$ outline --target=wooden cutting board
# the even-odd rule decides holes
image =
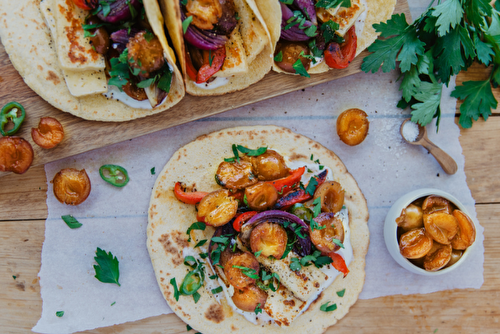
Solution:
[[[233,109],[301,89],[361,72],[362,59],[368,54],[366,50],[357,57],[347,69],[330,71],[326,73],[314,75],[310,78],[287,75],[280,75],[272,71],[257,83],[242,91],[217,97],[196,97],[188,95],[178,104],[172,108],[161,113],[132,121],[116,123],[108,122],[88,121],[59,110],[55,108],[40,97],[27,86],[11,63],[3,45],[0,45],[0,107],[11,101],[17,101],[25,107],[26,117],[21,129],[16,135],[22,137],[30,142],[35,153],[32,166],[44,164],[112,144],[130,139]],[[56,148],[48,150],[40,148],[31,140],[31,128],[37,127],[40,117],[51,116],[60,121],[64,128],[65,138]],[[396,6],[395,13],[405,13],[410,19],[410,13],[407,0],[399,0]],[[9,174],[0,172],[0,177]]]

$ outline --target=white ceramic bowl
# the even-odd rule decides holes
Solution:
[[[413,191],[401,197],[393,204],[386,217],[384,227],[384,239],[389,252],[396,262],[404,268],[413,273],[428,276],[433,276],[445,274],[459,267],[464,262],[474,246],[475,242],[469,247],[465,251],[460,259],[456,263],[449,267],[433,272],[427,271],[417,266],[401,255],[397,238],[397,230],[398,226],[396,220],[400,215],[402,210],[414,201],[420,198],[430,195],[436,195],[445,198],[455,205],[460,210],[470,217],[468,212],[461,202],[449,193],[437,189],[426,188]],[[477,232],[477,224],[472,220]]]

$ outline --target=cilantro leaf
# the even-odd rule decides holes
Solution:
[[[69,227],[72,229],[76,229],[82,226],[82,224],[78,222],[78,220],[71,215],[63,215],[65,216],[60,216],[67,225]]]
[[[299,58],[292,66],[295,71],[295,73],[305,77],[310,78],[310,76],[309,74],[303,65],[301,59]]]
[[[414,95],[415,99],[422,103],[416,103],[412,106],[413,110],[412,113],[411,122],[418,123],[423,126],[431,122],[438,109],[440,105],[442,90],[442,84],[436,83],[422,82],[420,86],[421,90],[420,92]]]
[[[463,17],[464,11],[461,5],[460,0],[448,0],[444,2],[435,6],[431,14],[433,16],[437,18],[436,25],[439,36],[443,36],[449,32],[450,28],[454,29],[453,28],[460,23]]]
[[[498,104],[493,95],[489,79],[484,81],[468,81],[463,83],[463,86],[457,86],[450,96],[463,100],[460,110],[461,114],[459,120],[460,125],[465,128],[470,128],[472,125],[472,119],[476,121],[481,115],[486,121],[491,113],[491,109],[496,109]]]
[[[96,251],[96,255],[94,258],[98,265],[94,265],[95,272],[95,276],[100,282],[107,283],[112,283],[116,284],[120,287],[119,278],[119,261],[111,252],[107,253],[103,250],[98,247]]]
[[[255,269],[253,269],[246,267],[235,265],[231,266],[234,268],[240,269],[243,274],[253,279],[258,279],[259,277]]]
[[[320,310],[324,312],[328,312],[335,311],[337,309],[337,305],[336,304],[328,305],[330,302],[326,302],[325,304],[321,305]]]
[[[191,240],[190,232],[193,230],[199,230],[204,231],[206,227],[206,226],[204,223],[200,222],[195,222],[190,226],[186,232],[187,235],[189,236],[188,241],[189,243]]]

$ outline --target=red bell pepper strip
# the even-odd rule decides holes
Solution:
[[[233,223],[233,227],[237,232],[241,232],[241,226],[247,221],[258,213],[259,212],[253,211],[249,211],[251,212],[247,212],[243,213],[236,218]]]
[[[328,44],[324,52],[325,62],[330,68],[341,69],[347,68],[354,58],[356,54],[357,44],[357,37],[354,25],[348,30],[345,36],[345,42],[340,45],[336,42],[332,42]]]
[[[297,203],[301,203],[311,199],[313,196],[308,193],[303,189],[299,189],[289,193],[285,196],[279,199],[275,205],[275,209],[286,210],[292,206]],[[315,177],[318,183],[315,190],[322,184],[323,184],[326,179],[327,174],[328,170],[326,170],[321,173]]]
[[[194,81],[198,80],[197,79],[197,71],[194,66],[191,59],[189,52],[186,50],[185,49],[186,68],[186,72],[189,77],[190,78]]]
[[[329,258],[331,258],[333,262],[332,264],[335,269],[343,273],[344,275],[342,276],[346,277],[349,272],[349,269],[348,269],[344,260],[341,255],[338,254],[334,252],[331,252],[324,255],[331,257]]]
[[[291,171],[290,175],[284,178],[279,179],[272,181],[267,181],[266,183],[273,185],[280,195],[283,195],[287,193],[292,189],[293,185],[299,183],[303,174],[304,174],[306,167],[300,167],[295,170]]]
[[[182,190],[181,182],[177,182],[175,185],[174,190],[174,194],[177,199],[182,202],[188,204],[198,204],[201,200],[201,199],[209,193],[205,192],[185,192],[183,188]]]
[[[215,50],[203,50],[203,59],[204,63],[202,67],[198,71],[196,83],[200,84],[205,82],[209,79],[216,73],[220,70],[225,60],[226,54],[225,46]]]
[[[241,203],[243,202],[244,198],[244,190],[242,191],[230,192],[230,196],[231,196],[237,200]]]

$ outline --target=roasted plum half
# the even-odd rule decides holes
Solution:
[[[396,220],[396,222],[400,228],[402,228],[405,232],[413,229],[420,228],[424,226],[423,221],[423,211],[418,205],[411,204],[402,210],[401,215]]]
[[[224,266],[224,273],[230,284],[236,289],[242,289],[248,286],[256,284],[256,278],[258,278],[260,268],[259,263],[254,255],[248,252],[237,254],[232,255],[227,261]]]
[[[91,183],[85,169],[79,170],[72,168],[66,168],[58,172],[55,176],[52,182],[53,184],[53,189],[55,197],[62,203],[70,205],[78,205],[84,202],[90,194],[91,188]]]
[[[456,236],[451,240],[451,244],[453,249],[460,250],[464,250],[471,246],[475,240],[476,233],[475,226],[471,219],[465,214],[459,210],[454,210],[453,214],[458,224],[458,230]]]
[[[266,181],[277,180],[275,179],[283,178],[289,175],[289,170],[286,164],[284,158],[280,154],[273,150],[267,150],[266,152],[258,156],[252,158],[252,163],[255,171],[259,179],[259,180]]]
[[[432,248],[427,254],[424,259],[424,269],[428,271],[437,271],[445,266],[449,263],[451,259],[452,249],[451,245],[445,245],[435,242],[434,241]]]
[[[401,255],[409,259],[417,259],[425,256],[429,252],[432,247],[433,243],[433,239],[427,235],[424,228],[412,230],[407,232],[402,235],[399,243],[400,251]]]
[[[248,312],[254,312],[257,307],[261,308],[263,309],[266,302],[268,296],[267,293],[260,289],[255,285],[251,285],[241,289],[236,288],[232,297],[232,300],[237,307],[242,310]]]
[[[336,213],[340,211],[344,204],[344,191],[339,183],[335,181],[327,181],[320,185],[317,189],[314,194],[314,199],[321,198],[321,212],[327,212]]]
[[[451,257],[449,262],[448,263],[445,267],[449,267],[453,265],[454,264],[459,261],[462,256],[464,251],[460,250],[452,249]]]
[[[312,242],[316,247],[320,251],[327,253],[339,250],[340,246],[333,242],[333,238],[343,243],[344,241],[344,228],[341,220],[332,213],[330,212],[328,213],[322,213],[315,218],[314,219],[318,226],[318,227],[313,230],[311,227],[310,234],[310,238]]]
[[[127,44],[128,52],[128,62],[130,67],[134,69],[139,69],[139,76],[143,78],[149,78],[150,74],[162,68],[165,62],[162,45],[157,37],[146,31],[143,31],[136,34],[131,38]],[[149,38],[146,34],[150,34]]]
[[[218,184],[222,186],[233,190],[246,188],[258,182],[258,180],[253,173],[252,168],[252,162],[244,160],[240,157],[240,162],[229,162],[223,161],[219,166],[215,177]]]
[[[286,231],[282,226],[276,223],[265,222],[258,225],[252,230],[250,237],[250,244],[252,252],[255,253],[261,251],[261,256],[267,257],[272,256],[276,259],[281,259],[286,249],[287,241],[288,240]]]
[[[275,60],[278,67],[284,71],[290,73],[297,73],[293,65],[294,65],[299,58],[301,62],[306,71],[310,68],[311,59],[301,56],[302,51],[305,56],[307,56],[311,54],[310,50],[305,43],[291,42],[286,42],[280,41],[277,45],[275,54],[276,54]],[[277,58],[281,51],[281,55],[282,53],[281,61],[277,61]]]
[[[0,137],[0,172],[12,172],[18,174],[22,174],[26,172],[32,164],[34,153],[31,144],[23,138],[6,136],[8,137]]]
[[[434,195],[432,195],[427,197],[424,201],[422,205],[422,209],[424,214],[431,214],[435,212],[443,212],[451,215],[453,210],[450,202],[444,198]]]
[[[258,211],[263,211],[272,208],[276,203],[278,199],[278,193],[276,189],[273,185],[263,182],[259,182],[254,185],[250,186],[245,189],[245,196],[248,206],[252,209]]]
[[[346,144],[351,146],[355,146],[363,142],[366,137],[368,133],[369,127],[369,122],[367,118],[367,114],[362,110],[354,108],[355,109],[349,109],[341,113],[337,120],[337,133],[340,139]]]
[[[41,118],[37,128],[31,128],[31,135],[34,142],[39,146],[45,149],[49,149],[56,146],[63,140],[64,136],[64,131],[63,127],[59,121],[54,118],[50,117]]]
[[[198,206],[198,217],[202,218],[206,224],[216,227],[221,226],[227,223],[236,215],[238,207],[238,201],[234,197],[230,196],[229,190],[225,189],[221,189],[208,194],[203,197]]]
[[[436,241],[439,243],[448,245],[458,232],[458,226],[457,219],[452,215],[446,213],[442,211],[438,211],[431,214],[424,214],[423,219],[426,232]]]

